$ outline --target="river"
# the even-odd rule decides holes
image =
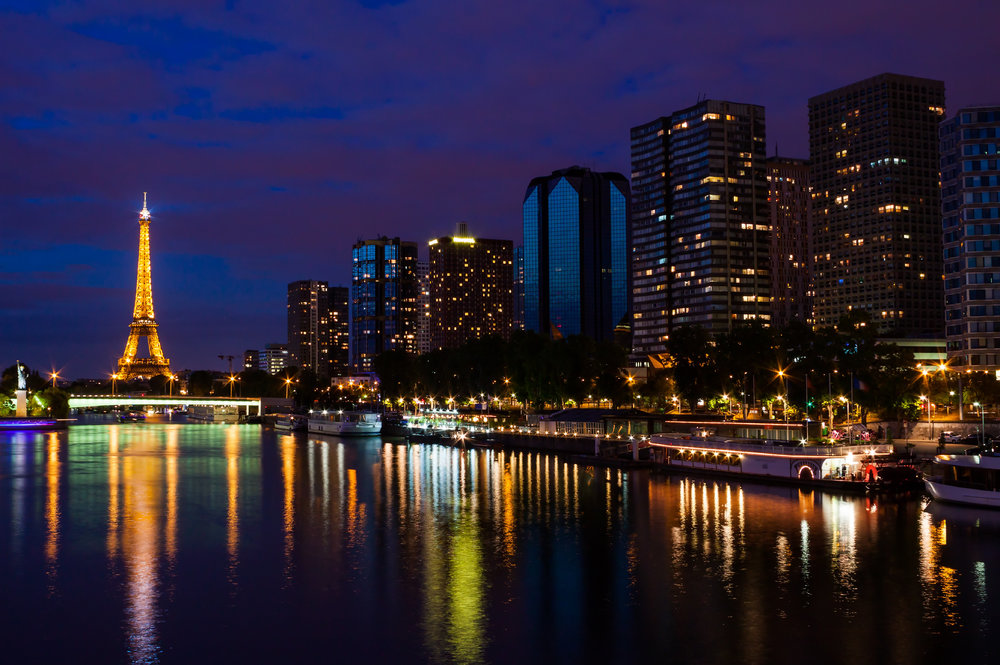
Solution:
[[[132,424],[79,425],[58,433],[0,433],[0,616],[3,662],[186,663],[454,662],[459,663],[992,663],[1000,625],[1000,514],[930,505],[922,498],[873,500],[776,486],[585,466],[556,455],[417,445],[371,439],[289,436],[251,425]]]

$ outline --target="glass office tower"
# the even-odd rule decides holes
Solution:
[[[629,186],[625,177],[617,173],[596,173],[586,168],[573,166],[530,181],[522,206],[523,220],[524,328],[555,337],[583,334],[599,340],[611,340],[616,326],[629,311],[630,273],[628,268],[629,226]]]
[[[383,237],[378,239],[361,241],[353,246],[353,264],[351,314],[351,368],[354,372],[365,373],[373,371],[373,359],[385,350],[396,349],[417,353],[418,299],[419,293],[417,273],[417,243]]]

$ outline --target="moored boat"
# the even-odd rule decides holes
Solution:
[[[893,484],[903,484],[903,474],[889,473],[883,479],[883,471],[891,466],[895,472],[897,467],[891,464],[892,445],[874,443],[842,446],[794,444],[786,441],[766,441],[678,435],[653,435],[649,440],[652,461],[666,468],[805,484],[862,490],[886,483],[891,479]],[[911,476],[917,480],[917,474],[912,471]]]
[[[1000,456],[995,454],[955,455],[942,454],[935,457],[934,461],[935,469],[941,473],[924,479],[926,489],[933,499],[944,502],[1000,508]]]
[[[312,412],[308,419],[308,432],[341,436],[367,436],[380,434],[382,427],[381,414],[372,412],[348,411]]]
[[[285,431],[289,432],[296,431],[305,431],[307,428],[307,420],[305,416],[293,414],[276,414],[274,417],[274,429],[278,431]]]

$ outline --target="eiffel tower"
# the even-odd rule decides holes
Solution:
[[[158,374],[170,376],[169,360],[164,357],[158,337],[152,298],[149,232],[150,214],[146,205],[146,194],[144,191],[144,204],[139,216],[140,228],[138,265],[134,311],[129,335],[123,357],[118,360],[117,380],[127,380],[135,378],[149,378]],[[136,358],[141,337],[148,341],[149,358]]]

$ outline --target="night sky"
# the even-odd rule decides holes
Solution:
[[[628,174],[628,128],[695,103],[700,95],[766,106],[769,154],[808,157],[807,98],[884,71],[945,80],[949,114],[963,105],[999,102],[996,27],[1000,22],[1000,4],[992,0],[953,3],[853,1],[821,3],[757,2],[434,2],[215,2],[197,1],[72,3],[0,0],[0,367],[19,359],[37,369],[61,368],[66,377],[107,376],[123,351],[132,312],[142,191],[148,191],[152,214],[153,288],[161,341],[173,368],[227,368],[217,357],[286,340],[285,284],[301,278],[349,285],[352,243],[383,234],[421,242],[453,232],[459,220],[480,236],[519,240],[521,199],[530,178],[575,164]]]

